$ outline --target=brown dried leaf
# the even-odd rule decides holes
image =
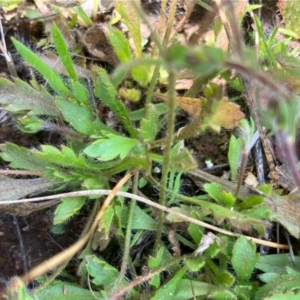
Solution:
[[[181,97],[176,97],[176,104],[182,109],[191,115],[195,117],[199,115],[201,110],[202,104],[200,99],[199,98]],[[168,96],[164,94],[156,93],[155,92],[155,97],[163,101],[168,102]]]
[[[223,97],[219,102],[216,110],[212,117],[210,116],[206,118],[207,125],[211,127],[213,129],[217,131],[220,131],[220,127],[224,127],[226,129],[231,129],[237,126],[239,121],[244,118],[244,114],[240,111],[240,107],[236,104],[228,101],[227,97]]]
[[[88,29],[82,39],[82,41],[87,48],[88,51],[93,55],[103,61],[108,63],[109,64],[114,66],[119,63],[116,55],[109,41],[108,36],[108,29],[106,25],[104,24],[98,24]]]

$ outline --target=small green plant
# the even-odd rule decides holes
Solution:
[[[6,187],[7,193],[0,198],[6,203],[44,189],[51,189],[54,194],[71,188],[72,192],[56,196],[62,199],[54,214],[54,225],[61,226],[85,206],[93,208],[75,253],[81,249],[78,273],[82,283],[67,282],[68,274],[62,273],[59,280],[57,276],[72,257],[68,256],[51,266],[55,271],[48,280],[42,273],[29,272],[23,278],[37,281],[42,285],[32,293],[32,297],[60,299],[63,289],[71,299],[116,299],[126,294],[132,299],[139,299],[143,296],[153,299],[171,298],[176,299],[254,299],[298,293],[298,273],[287,260],[287,255],[259,256],[254,242],[284,249],[288,247],[241,234],[241,232],[251,232],[260,238],[272,220],[279,222],[296,238],[300,238],[299,215],[289,216],[298,199],[291,196],[280,196],[268,185],[259,186],[254,196],[241,184],[248,154],[257,136],[253,119],[248,122],[238,106],[227,97],[221,87],[209,81],[218,75],[228,79],[231,68],[243,75],[251,76],[271,89],[275,84],[261,73],[253,51],[242,45],[236,56],[231,56],[225,51],[213,46],[189,47],[173,43],[169,39],[176,8],[176,1],[170,3],[167,27],[163,39],[151,29],[156,48],[151,57],[143,53],[140,25],[142,19],[148,23],[134,1],[118,1],[117,8],[132,37],[132,50],[124,34],[112,26],[108,26],[108,38],[120,63],[111,74],[97,65],[92,68],[92,95],[87,87],[85,80],[79,77],[63,36],[57,25],[53,24],[51,33],[54,46],[67,75],[62,77],[34,53],[14,38],[13,45],[26,62],[44,77],[45,85],[31,85],[19,79],[11,80],[0,78],[0,103],[14,115],[21,130],[30,134],[45,130],[60,133],[63,142],[60,146],[42,145],[38,148],[28,149],[9,143],[0,145],[0,155],[12,169],[21,170],[40,177],[39,186],[34,186],[32,181],[23,179],[24,190],[17,192]],[[238,185],[197,170],[197,163],[186,145],[190,139],[198,136],[206,130],[220,132],[221,128],[232,129],[239,126],[239,137],[231,136],[228,157],[232,180],[239,178]],[[296,112],[291,120],[289,107],[276,102],[283,109],[276,119],[272,111],[261,111],[261,115],[270,120],[269,125],[287,146],[289,136],[295,137]],[[275,33],[264,42],[261,56],[269,69],[285,65],[289,57],[284,43],[281,48],[274,50]],[[203,185],[204,195],[183,196],[180,192],[180,181],[185,173],[210,182]],[[197,79],[189,92],[179,97],[175,91],[176,74],[188,68]],[[136,260],[130,253],[149,232],[155,234],[154,246],[143,256],[136,255]],[[159,192],[158,203],[138,195],[138,187],[153,185]],[[181,128],[175,130],[177,108],[181,108],[194,117]],[[97,108],[99,102],[116,117],[116,125],[111,127],[102,119]],[[99,196],[111,194],[111,185],[117,181],[122,182],[113,191],[116,200],[111,204],[107,199],[100,209]],[[159,74],[168,74],[167,94],[161,94],[157,86]],[[19,180],[2,176],[2,187],[16,186]],[[22,298],[25,291],[24,284],[20,281],[13,292]],[[243,92],[242,81],[238,78],[229,82]],[[110,258],[116,256],[122,257],[119,265]],[[300,76],[293,66],[286,71]],[[260,23],[256,18],[257,31],[262,34]],[[142,282],[147,286],[147,294],[143,294]],[[255,270],[263,272],[257,281]],[[154,169],[159,166],[161,173],[158,177]],[[299,106],[291,102],[293,112]],[[145,275],[140,275],[140,269],[147,270]],[[165,103],[156,103],[156,99],[162,99]],[[150,210],[149,206],[155,207],[158,211]],[[271,289],[271,284],[276,284],[276,289]],[[289,285],[289,277],[295,285]],[[119,180],[125,174],[126,180]],[[133,173],[133,179],[126,182]],[[300,263],[296,257],[296,267]],[[25,299],[33,299],[27,294]],[[147,206],[138,205],[139,201]]]

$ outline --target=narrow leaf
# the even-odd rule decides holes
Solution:
[[[69,95],[71,94],[67,87],[66,87],[61,79],[54,70],[50,67],[41,59],[35,54],[20,42],[13,38],[12,37],[12,41],[16,49],[26,62],[27,62],[34,68],[41,73],[48,82],[48,83],[55,92],[59,95]]]
[[[55,23],[54,25],[53,23],[52,30],[52,36],[55,46],[56,49],[59,55],[60,59],[67,71],[69,75],[74,81],[78,81],[78,78],[77,73],[75,69],[69,52],[68,47],[61,32]]]

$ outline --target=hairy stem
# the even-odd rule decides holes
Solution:
[[[136,204],[136,200],[132,199],[129,210],[128,219],[126,230],[124,249],[121,267],[119,275],[114,286],[113,290],[117,290],[120,285],[121,287],[121,283],[125,275],[127,269],[128,263],[130,258],[129,257],[130,248],[132,233],[132,228],[134,213],[135,208]],[[137,194],[138,187],[139,173],[138,171],[134,176],[132,192],[134,193],[132,194]]]
[[[167,134],[165,146],[164,151],[164,156],[162,168],[162,176],[160,186],[160,192],[159,203],[164,206],[166,201],[166,191],[169,171],[171,151],[174,137],[175,121],[175,112],[176,108],[175,97],[175,86],[176,78],[174,70],[169,70],[169,85],[168,94],[169,98],[168,105],[169,110],[168,114],[167,129]],[[158,250],[159,245],[161,241],[161,237],[163,228],[164,213],[161,210],[158,215],[158,223],[156,237],[155,245],[155,249]]]

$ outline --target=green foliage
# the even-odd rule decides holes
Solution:
[[[19,127],[26,132],[36,132],[44,129],[57,132],[63,137],[62,146],[42,145],[34,149],[28,149],[9,143],[0,145],[0,157],[8,163],[10,168],[40,173],[41,179],[12,179],[0,176],[1,200],[11,200],[53,187],[91,190],[109,188],[127,172],[137,168],[141,171],[133,181],[143,183],[143,188],[154,187],[160,194],[160,205],[168,207],[167,214],[160,219],[156,210],[136,204],[129,208],[130,196],[125,199],[120,197],[107,207],[95,233],[79,257],[82,259],[80,273],[82,281],[91,279],[92,292],[74,284],[55,281],[34,295],[40,299],[60,299],[63,285],[67,290],[66,299],[110,298],[113,292],[128,284],[124,276],[128,265],[136,281],[141,278],[138,273],[142,266],[148,269],[150,276],[147,285],[151,299],[188,299],[197,297],[205,299],[282,299],[287,295],[292,299],[298,295],[300,277],[286,255],[268,255],[260,257],[254,243],[241,233],[253,231],[263,236],[267,221],[279,221],[294,237],[299,237],[298,216],[289,216],[289,206],[300,200],[295,196],[274,196],[271,185],[258,188],[264,195],[243,195],[230,189],[232,182],[228,181],[224,184],[213,182],[203,184],[204,196],[183,196],[181,186],[186,173],[197,168],[197,162],[189,150],[189,139],[196,137],[208,128],[218,132],[238,127],[237,137],[232,135],[230,140],[228,156],[232,180],[236,179],[241,162],[249,153],[257,137],[254,120],[247,121],[237,104],[225,96],[221,87],[203,80],[195,95],[187,97],[175,97],[175,83],[169,77],[186,70],[198,78],[213,78],[220,73],[234,87],[243,92],[241,81],[229,78],[232,65],[249,75],[256,74],[258,63],[252,65],[253,53],[245,49],[233,59],[228,52],[214,46],[205,45],[193,48],[171,42],[167,47],[162,47],[160,41],[156,44],[158,56],[151,58],[144,54],[141,27],[142,14],[136,7],[137,1],[118,1],[117,9],[132,38],[132,44],[128,43],[126,35],[112,26],[108,26],[108,38],[121,64],[111,75],[103,68],[93,66],[93,90],[88,89],[78,75],[64,38],[58,26],[54,24],[51,31],[54,47],[68,75],[63,78],[20,42],[12,40],[23,59],[42,75],[47,83],[46,87],[33,87],[19,79],[12,81],[0,78],[0,103],[16,117]],[[276,27],[270,37],[266,38],[259,20],[255,18],[256,29],[260,38],[260,57],[263,61],[263,68],[284,82],[290,74],[299,78],[299,62],[288,53],[288,40],[276,44]],[[295,140],[298,109],[297,99],[291,96],[288,102],[277,101],[266,111],[261,112],[268,126]],[[64,224],[84,207],[89,208],[90,203],[99,196],[80,196],[63,198],[54,213],[54,224]],[[160,72],[165,72],[168,80],[166,103],[152,104]],[[175,104],[193,116],[178,132],[174,132],[176,118],[169,117],[177,112]],[[98,103],[112,114],[115,125],[111,128],[97,109]],[[133,286],[127,297],[140,300],[141,290],[138,285]],[[79,6],[74,9],[85,24],[93,24]],[[158,241],[154,247],[142,237],[148,233],[155,234]],[[140,239],[147,249],[137,250],[136,258],[123,255],[120,251],[129,252],[137,248],[141,249]],[[130,181],[124,189],[137,194],[137,189]],[[197,115],[192,110],[184,109],[184,105],[198,105]],[[242,234],[238,239],[233,233],[226,237],[225,232],[236,230]],[[216,230],[211,224],[221,227],[220,233],[213,234],[205,229]],[[185,219],[183,215],[202,222],[200,226]],[[299,91],[298,81],[287,81],[293,84],[293,91]],[[154,174],[156,164],[163,170],[161,175]],[[278,66],[285,69],[281,78],[278,74]],[[171,246],[166,245],[167,239],[160,236],[159,231],[166,235]],[[120,270],[121,261],[116,262],[112,256],[124,259]],[[102,255],[94,255],[92,251],[98,248]],[[246,62],[239,60],[238,55],[247,57]],[[263,273],[257,278],[255,268]],[[296,257],[296,267],[299,267],[299,257]],[[192,98],[202,94],[202,99]],[[16,189],[20,183],[24,189]],[[152,32],[155,40],[160,38]],[[270,204],[270,196],[275,203]],[[21,285],[19,291],[25,292]],[[96,216],[91,214],[91,221]]]

